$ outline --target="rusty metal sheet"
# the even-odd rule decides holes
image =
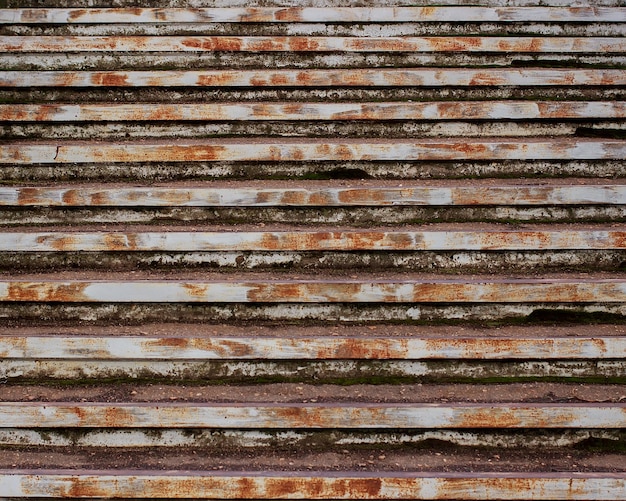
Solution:
[[[448,37],[444,36],[428,37],[344,37],[296,36],[188,36],[184,37],[168,36],[0,36],[0,52],[26,52],[30,53],[45,52],[177,52],[223,51],[250,52],[465,52],[576,53],[626,53],[626,41],[620,37],[502,37],[494,36]]]
[[[412,472],[341,473],[325,472],[244,472],[192,473],[178,471],[163,473],[107,471],[62,471],[54,470],[26,471],[22,470],[0,471],[0,480],[6,496],[81,498],[122,498],[221,499],[380,499],[440,500],[447,499],[480,500],[487,499],[516,500],[595,500],[618,501],[626,499],[626,476],[622,473],[494,473],[490,472],[468,473]]]
[[[381,187],[359,186],[355,183],[347,188],[330,186],[318,187],[276,188],[227,188],[117,187],[113,188],[75,187],[22,187],[0,186],[0,206],[98,206],[125,206],[167,207],[172,206],[230,207],[305,206],[423,206],[427,205],[446,206],[486,206],[587,205],[591,204],[614,205],[626,205],[626,185],[552,185],[548,184],[534,185],[482,186],[477,183],[458,186],[428,186],[405,183],[397,187]]]
[[[24,232],[0,233],[0,251],[29,252],[80,251],[259,251],[318,251],[399,250],[403,251],[438,250],[544,250],[567,249],[626,249],[626,231],[594,230],[550,230],[460,231],[456,230],[436,231],[431,229],[424,231],[313,231],[207,232],[198,231],[190,232],[169,231],[165,232]]]
[[[462,141],[441,139],[401,140],[350,140],[307,139],[295,140],[286,139],[276,140],[205,140],[178,142],[105,143],[101,142],[79,143],[64,142],[52,143],[16,143],[0,145],[0,164],[50,164],[83,163],[256,161],[372,161],[391,161],[396,160],[411,161],[430,160],[434,161],[467,160],[541,160],[556,159],[561,160],[626,159],[626,140],[567,139],[466,139]]]
[[[430,87],[453,86],[580,86],[626,86],[626,71],[613,69],[499,69],[415,68],[411,69],[389,68],[363,69],[352,68],[348,69],[256,70],[198,70],[104,71],[0,71],[0,87],[198,87],[383,87],[426,86]]]
[[[256,359],[279,360],[340,360],[344,359],[389,360],[467,359],[486,360],[519,359],[609,359],[626,358],[626,337],[617,337],[483,338],[479,337],[445,338],[324,337],[287,338],[231,337],[214,337],[206,338],[174,336],[168,337],[135,337],[131,336],[97,337],[69,336],[54,335],[54,343],[49,336],[15,336],[5,335],[0,338],[0,359],[74,360],[252,360]]]
[[[605,7],[510,7],[445,6],[427,7],[310,7],[192,8],[99,8],[76,9],[50,8],[0,9],[0,24],[95,24],[118,23],[250,23],[328,22],[376,23],[389,22],[539,22],[543,21],[562,22],[626,22],[626,9]]]
[[[435,428],[622,428],[626,420],[626,403],[597,404],[503,403],[451,404],[269,404],[246,403],[234,404],[154,403],[129,404],[48,402],[44,403],[17,402],[0,402],[0,427],[21,428],[93,428],[100,427],[123,428],[232,428],[243,429],[342,428],[346,429]]]
[[[239,280],[231,279],[226,281],[160,281],[154,280],[121,282],[100,280],[51,281],[0,281],[0,302],[24,301],[29,302],[105,302],[116,303],[139,302],[150,303],[181,302],[217,303],[233,302],[248,303],[340,303],[348,302],[367,303],[517,303],[540,302],[551,303],[626,302],[626,279],[516,279],[456,279],[387,281],[331,280]]]
[[[588,102],[568,101],[564,102],[556,101],[533,102],[529,101],[461,101],[451,102],[316,103],[312,102],[284,103],[160,103],[147,105],[143,103],[99,104],[86,103],[78,104],[0,104],[0,120],[17,122],[128,121],[204,121],[329,120],[502,120],[626,118],[626,102],[620,101]]]

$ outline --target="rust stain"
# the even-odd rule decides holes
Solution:
[[[119,407],[106,407],[104,415],[104,427],[109,428],[118,428],[127,427],[129,423],[135,420],[135,416],[130,412],[126,409]]]
[[[253,350],[251,346],[247,343],[223,339],[220,343],[228,348],[228,356],[238,357],[242,357],[249,356],[253,354]]]
[[[84,291],[88,284],[84,283],[52,284],[44,284],[24,282],[9,283],[7,295],[7,300],[12,301],[22,301],[29,302],[36,301],[67,302],[86,301],[89,299],[84,295]]]
[[[472,410],[460,415],[458,426],[465,427],[496,428],[519,428],[522,422],[519,416],[515,411],[494,408],[487,410]]]
[[[62,199],[64,205],[75,206],[82,205],[84,202],[79,190],[72,189],[68,189],[63,192]]]
[[[294,37],[289,39],[289,50],[297,52],[310,51],[314,51],[318,50],[320,46],[319,42],[313,39],[305,37]]]
[[[90,195],[90,201],[88,205],[102,206],[111,204],[111,200],[108,194],[103,191],[92,193]],[[67,205],[82,205],[78,201]]]
[[[98,482],[92,483],[89,477],[87,478],[75,476],[71,476],[66,479],[70,484],[69,488],[67,491],[59,493],[60,496],[67,498],[84,498],[107,497],[111,494],[106,487],[102,487]]]
[[[132,251],[137,250],[137,235],[132,233],[124,234],[114,234],[112,233],[103,235],[104,243],[106,250],[115,251]]]
[[[127,73],[105,72],[98,72],[91,75],[91,81],[93,85],[98,86],[103,86],[118,87],[129,86],[128,77]]]
[[[293,428],[328,428],[328,416],[325,416],[325,409],[322,408],[289,406],[269,410],[270,413],[275,415],[275,418],[279,421],[285,421]]]
[[[279,204],[286,205],[305,205],[307,200],[307,193],[300,191],[285,191],[282,195]]]
[[[300,8],[294,7],[289,8],[285,8],[279,9],[275,11],[274,16],[277,21],[281,21],[296,22],[302,21],[302,12]]]
[[[40,199],[39,194],[40,189],[36,188],[20,188],[18,192],[18,197],[17,204],[21,206],[35,205],[38,204]]]
[[[213,73],[199,74],[196,82],[198,86],[210,87],[214,87],[227,86],[232,84],[237,78],[235,74],[230,72],[217,72]]]
[[[241,51],[242,47],[242,41],[240,38],[232,37],[206,37],[200,38],[194,37],[190,37],[182,40],[181,42],[183,46],[195,49],[210,51]]]
[[[194,296],[192,297],[202,298],[206,297],[208,290],[208,285],[202,285],[191,283],[186,283],[182,285],[183,287],[189,295]]]
[[[177,348],[181,349],[186,348],[189,346],[191,340],[187,338],[177,337],[172,337],[168,338],[160,338],[150,344],[161,347],[172,348]]]

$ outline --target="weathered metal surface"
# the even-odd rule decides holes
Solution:
[[[534,250],[579,249],[626,249],[626,231],[594,230],[522,230],[488,231],[454,230],[436,231],[431,229],[424,231],[323,231],[201,232],[24,232],[0,233],[0,251],[39,252],[68,251],[240,251],[306,251],[409,250]]]
[[[378,382],[445,384],[471,381],[475,383],[516,383],[543,380],[559,381],[566,384],[572,382],[593,384],[599,381],[610,381],[617,384],[626,382],[626,359],[526,360],[493,360],[487,361],[450,359],[425,361],[405,360],[322,359],[316,360],[212,360],[200,359],[188,360],[139,358],[131,360],[63,359],[8,359],[0,359],[0,379],[4,382],[33,384],[66,383],[109,383],[113,381],[135,381],[139,384],[166,384],[174,380],[181,385],[210,381],[213,385],[246,384],[261,379],[266,381],[307,384],[336,384],[374,380]]]
[[[613,279],[456,279],[384,281],[350,280],[239,280],[233,279],[222,281],[111,281],[97,280],[53,281],[0,281],[0,301],[53,302],[140,302],[151,303],[184,302],[217,303],[233,302],[242,303],[351,303],[399,303],[423,302],[464,303],[511,303],[542,302],[553,303],[626,302],[626,279],[617,278]]]
[[[339,161],[343,160],[366,161],[420,160],[447,161],[454,160],[563,159],[626,159],[626,141],[599,139],[535,139],[472,139],[463,141],[423,139],[419,140],[329,140],[325,139],[281,140],[221,140],[162,143],[80,143],[60,142],[55,144],[37,143],[19,143],[0,145],[0,164],[26,165],[33,164],[155,162],[248,161]]]
[[[626,53],[626,41],[619,37],[482,37],[478,36],[466,37],[311,37],[294,36],[286,37],[265,36],[245,37],[223,36],[201,37],[108,36],[104,37],[92,36],[0,36],[0,52],[46,53],[51,52],[178,52],[221,51],[264,52],[465,52],[578,53]]]
[[[0,87],[204,87],[415,87],[476,86],[480,87],[503,86],[626,86],[626,71],[613,69],[509,69],[409,68],[405,69],[387,68],[366,69],[352,68],[347,69],[255,70],[215,70],[111,71],[0,71]]]
[[[104,187],[24,187],[0,186],[0,206],[47,206],[72,207],[83,206],[106,207],[157,207],[180,206],[199,207],[348,206],[500,206],[500,210],[505,211],[504,206],[582,205],[596,204],[607,205],[626,205],[626,185],[551,185],[547,183],[539,185],[505,185],[483,186],[477,183],[456,186],[430,186],[405,184],[395,187],[374,187],[354,185],[350,187],[326,186],[322,187],[266,188],[228,188],[118,187],[109,189]]]
[[[417,430],[362,432],[358,431],[288,430],[195,430],[191,435],[188,430],[172,429],[162,429],[156,434],[154,430],[134,429],[73,430],[70,436],[62,430],[14,429],[0,429],[0,444],[14,446],[99,447],[115,448],[136,447],[214,447],[222,451],[224,446],[260,450],[281,446],[310,448],[313,443],[323,442],[338,447],[373,445],[385,448],[392,446],[423,445],[430,439],[466,447],[497,447],[501,449],[553,447],[571,447],[595,439],[618,442],[623,438],[619,430],[523,430],[483,430],[476,432],[465,430]]]
[[[178,472],[160,474],[138,471],[131,474],[109,471],[19,471],[0,471],[0,480],[7,496],[82,498],[158,498],[193,499],[339,499],[461,499],[474,500],[491,499],[514,500],[599,500],[616,501],[626,499],[626,478],[623,473],[518,473],[396,473],[334,474],[329,472],[305,473],[231,473],[193,474]]]
[[[626,22],[626,9],[602,7],[515,7],[511,6],[497,7],[454,6],[456,7],[431,7],[283,7],[221,8],[126,8],[55,9],[51,8],[25,9],[0,9],[0,23],[51,24],[161,23],[267,23],[330,22],[355,23],[407,22],[532,22],[543,21],[566,22]]]
[[[626,337],[502,338],[392,338],[374,337],[352,338],[327,337],[309,338],[287,338],[215,337],[205,338],[183,337],[132,337],[126,336],[104,337],[67,337],[55,335],[53,339],[48,336],[17,336],[3,335],[0,339],[0,359],[34,359],[163,360],[232,360],[236,359],[249,360],[259,359],[280,360],[299,359],[303,360],[364,359],[378,360],[467,359],[489,360],[514,359],[609,359],[626,358]]]
[[[626,102],[620,101],[605,102],[547,101],[541,102],[519,101],[481,101],[461,102],[435,102],[325,103],[306,102],[290,103],[215,103],[171,104],[167,103],[151,104],[20,104],[0,105],[0,120],[41,122],[100,121],[175,121],[179,120],[216,121],[323,120],[480,120],[581,119],[606,118],[626,118]]]
[[[505,404],[500,403],[452,404],[270,404],[244,403],[237,404],[151,403],[128,404],[90,403],[62,403],[0,402],[0,426],[14,428],[86,428],[94,427],[117,428],[239,428],[244,429],[341,428],[347,429],[432,428],[622,428],[626,420],[626,403],[596,404],[567,404],[535,403]]]

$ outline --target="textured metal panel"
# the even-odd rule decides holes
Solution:
[[[175,121],[179,120],[220,121],[313,120],[480,120],[580,119],[603,118],[626,118],[626,102],[619,101],[607,102],[585,102],[565,101],[561,102],[497,101],[475,101],[471,102],[420,102],[400,103],[392,102],[370,103],[321,103],[309,102],[287,103],[215,103],[171,104],[167,103],[153,104],[134,103],[124,104],[22,104],[0,105],[0,120],[46,122],[105,121]]]
[[[223,232],[24,232],[0,233],[0,251],[40,252],[63,251],[202,251],[309,251],[328,250],[335,251],[378,250],[534,250],[575,249],[626,249],[626,231],[588,230],[555,230],[545,231],[528,229],[521,231],[457,231],[453,230],[441,231],[305,231]]]
[[[220,140],[165,143],[89,143],[77,144],[65,142],[54,144],[10,144],[0,145],[0,164],[36,164],[152,162],[249,161],[332,161],[351,160],[358,161],[427,160],[440,161],[459,160],[557,159],[626,159],[626,141],[610,140],[568,139],[509,140],[499,139],[435,140],[431,139],[413,140],[335,140],[319,139],[287,140],[258,140],[238,141]]]
[[[123,336],[109,337],[17,336],[3,335],[0,339],[0,357],[4,359],[30,358],[35,359],[162,360],[252,360],[256,359],[285,360],[293,359],[300,360],[366,359],[377,360],[467,359],[488,360],[513,359],[603,359],[626,358],[626,337],[500,338],[399,338],[365,337],[343,338],[336,337],[298,338],[218,337],[197,338],[193,337],[135,337]]]
[[[0,402],[0,426],[14,428],[92,427],[121,428],[239,428],[243,429],[342,428],[388,429],[401,428],[622,428],[626,420],[626,403],[598,404],[503,404],[499,403],[473,404],[269,404],[244,403],[233,405],[222,404],[164,403],[153,404],[57,403]]]
[[[409,68],[405,69],[385,68],[368,69],[352,68],[345,69],[259,70],[216,70],[110,71],[0,71],[0,87],[190,87],[374,87],[409,87],[420,86],[435,87],[456,86],[467,87],[512,86],[566,86],[570,87],[587,86],[626,86],[626,71],[613,69],[509,69]]]
[[[586,279],[518,279],[479,280],[475,279],[382,281],[336,280],[319,281],[279,280],[175,281],[127,281],[123,282],[107,281],[0,281],[0,301],[55,302],[110,302],[117,303],[134,302],[157,303],[180,302],[219,303],[231,302],[250,303],[369,303],[373,302],[392,303],[431,302],[440,303],[511,303],[544,302],[551,303],[626,302],[626,280],[617,278],[600,280]]]
[[[131,37],[115,36],[100,37],[96,36],[83,37],[79,36],[0,36],[0,52],[25,52],[29,53],[50,52],[174,52],[224,51],[261,52],[463,52],[567,53],[626,53],[626,40],[618,37],[496,37],[442,37],[306,37],[297,36],[285,37],[228,37],[224,36],[210,37],[165,37],[135,36]]]
[[[173,472],[166,475],[141,472],[126,473],[109,471],[95,472],[43,471],[37,473],[25,471],[0,471],[0,480],[7,496],[82,498],[120,498],[227,499],[405,499],[417,500],[460,499],[476,500],[491,499],[514,500],[593,500],[620,501],[626,499],[626,479],[623,474],[601,473],[562,474],[496,473],[431,474],[343,474],[317,473],[299,474],[242,473],[226,472],[222,474],[188,474]]]
[[[118,187],[109,189],[104,187],[22,187],[0,186],[0,206],[56,206],[67,207],[82,206],[109,207],[122,206],[129,207],[138,206],[161,207],[173,206],[214,207],[328,206],[488,206],[493,205],[508,206],[575,205],[599,204],[606,205],[626,205],[626,185],[535,185],[481,186],[478,182],[461,186],[429,186],[405,184],[397,187],[379,187],[359,186],[356,181],[352,187],[308,187],[304,185],[292,188],[228,188]]]
[[[530,22],[543,21],[566,22],[626,22],[626,9],[584,6],[568,8],[540,7],[485,7],[465,6],[439,7],[263,7],[241,8],[156,8],[52,9],[0,9],[0,23],[55,24],[153,23],[266,23],[333,22],[371,23],[388,22]]]

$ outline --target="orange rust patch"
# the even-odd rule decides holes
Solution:
[[[39,188],[20,188],[18,192],[18,197],[17,204],[21,206],[36,205],[39,201]]]
[[[294,37],[289,39],[289,50],[297,52],[313,51],[319,50],[319,42],[310,38],[304,37]]]
[[[118,407],[106,408],[104,417],[105,427],[110,428],[114,428],[127,427],[129,423],[135,418],[132,413],[125,409]]]
[[[69,489],[65,492],[65,489],[59,493],[60,496],[70,498],[85,498],[104,497],[110,494],[107,489],[101,489],[97,484],[93,484],[89,478],[73,477],[68,477],[67,479],[70,483]]]
[[[22,282],[9,283],[6,300],[11,301],[24,301],[28,302],[33,301],[66,302],[89,301],[84,295],[84,291],[88,284],[84,283],[54,284]]]
[[[121,86],[129,86],[128,75],[124,73],[106,72],[99,72],[95,73],[91,76],[91,81],[93,85],[100,86],[108,86],[112,87]]]
[[[128,234],[105,234],[103,237],[104,241],[104,245],[107,250],[114,251],[121,251],[126,250],[130,251],[137,250],[137,235],[132,233]]]
[[[187,338],[170,337],[172,338],[161,338],[152,343],[157,346],[173,348],[187,348],[191,341]]]
[[[227,356],[242,357],[252,355],[253,351],[249,344],[230,340],[222,340],[220,343],[228,348]]]
[[[192,297],[202,298],[206,297],[208,290],[208,285],[201,285],[190,283],[186,283],[182,285],[183,287],[189,295],[194,296]]]
[[[277,21],[282,21],[297,22],[302,20],[301,9],[296,7],[291,7],[293,8],[288,8],[280,9],[275,12],[274,17]]]
[[[202,74],[198,76],[197,81],[197,86],[214,87],[225,86],[230,85],[234,82],[237,77],[234,73],[224,72],[220,72],[220,73]]]

